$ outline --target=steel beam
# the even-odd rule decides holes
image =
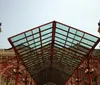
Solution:
[[[52,78],[52,68],[53,62],[54,50],[55,37],[56,27],[56,23],[57,22],[53,21],[52,26],[52,40],[51,51],[51,55],[50,68],[50,82]]]

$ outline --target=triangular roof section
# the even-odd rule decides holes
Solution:
[[[66,82],[70,77],[78,66],[79,66],[81,61],[86,58],[90,58],[93,51],[97,44],[99,43],[100,39],[99,37],[93,35],[83,31],[79,30],[75,28],[61,23],[56,21],[53,21],[48,23],[29,30],[16,35],[11,37],[8,39],[13,48],[15,52],[20,58],[28,71],[35,81],[36,81],[37,85],[43,85],[49,82],[52,82],[58,85],[64,85]]]

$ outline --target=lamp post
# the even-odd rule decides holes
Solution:
[[[100,21],[99,19],[98,27],[98,31],[100,34]]]
[[[1,27],[2,23],[0,23],[0,32],[2,32]]]

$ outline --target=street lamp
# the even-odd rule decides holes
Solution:
[[[100,21],[99,19],[98,27],[98,31],[100,34]]]
[[[2,23],[0,23],[0,32],[2,32],[1,27]]]

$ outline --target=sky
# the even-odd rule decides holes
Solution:
[[[98,25],[97,24],[100,18],[100,0],[0,0],[0,21],[2,24],[2,32],[0,34],[0,48],[5,48],[3,49],[10,48],[11,46],[7,39],[12,36],[27,30],[38,26],[52,21],[55,20],[79,29],[97,36],[99,37],[100,35],[97,31],[98,27]],[[99,47],[98,45],[97,48]]]

